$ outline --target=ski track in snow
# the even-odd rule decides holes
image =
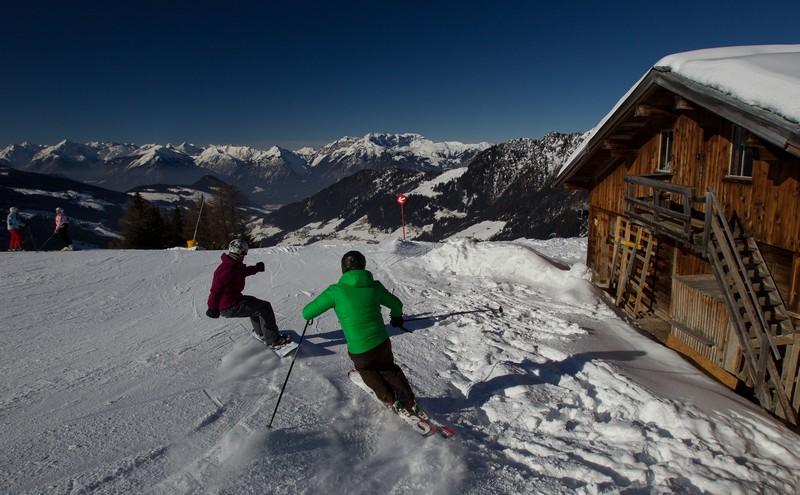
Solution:
[[[335,315],[328,313],[310,326],[271,431],[266,428],[291,359],[280,360],[247,334],[248,319],[211,320],[204,316],[208,286],[220,252],[164,251],[95,251],[68,253],[6,253],[0,271],[6,288],[0,308],[0,427],[4,448],[0,454],[0,488],[11,493],[486,493],[797,493],[800,452],[795,435],[661,346],[634,331],[599,300],[580,263],[586,240],[559,240],[477,244],[463,239],[440,244],[390,242],[361,246],[376,277],[404,301],[407,316],[503,307],[502,314],[480,312],[406,323],[411,335],[391,329],[393,347],[421,402],[433,416],[456,427],[456,439],[421,438],[351,384],[346,375],[351,366]],[[352,244],[320,243],[310,246],[251,250],[247,262],[265,261],[266,272],[249,278],[246,292],[272,301],[280,327],[301,333],[300,308],[339,276],[339,258]],[[568,271],[553,264],[560,263],[575,263]]]

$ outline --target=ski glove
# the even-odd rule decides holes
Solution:
[[[206,315],[211,318],[215,319],[219,317],[221,312],[217,309],[210,309],[210,308],[206,311]]]
[[[259,262],[255,265],[258,272],[264,272],[265,270],[265,265],[263,262]]]
[[[395,328],[398,328],[403,326],[404,320],[402,316],[392,316],[390,319],[390,325]]]

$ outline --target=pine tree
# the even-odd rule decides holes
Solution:
[[[181,207],[176,205],[175,209],[173,210],[171,220],[168,228],[167,243],[166,241],[167,247],[185,246],[185,244],[183,215],[182,216]]]
[[[141,248],[148,249],[162,249],[165,247],[167,234],[166,223],[163,218],[160,209],[155,206],[149,206],[145,216],[145,227],[147,234],[144,244]]]
[[[247,239],[246,226],[245,221],[240,209],[245,203],[244,197],[235,187],[227,185],[216,188],[214,199],[208,202],[206,221],[210,231],[209,236],[208,246],[213,248],[224,249],[232,239],[237,238]]]
[[[165,221],[159,208],[149,204],[142,198],[140,194],[136,193],[128,204],[121,220],[121,228],[122,240],[116,243],[117,247],[132,249],[162,249],[170,244],[170,233],[171,223],[169,226]]]
[[[147,244],[148,235],[146,221],[148,206],[139,193],[136,193],[128,204],[121,220],[121,229],[122,239],[119,244],[120,247],[131,249],[141,249]]]

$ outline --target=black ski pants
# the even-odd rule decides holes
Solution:
[[[254,332],[263,337],[266,344],[272,344],[278,339],[279,333],[273,310],[270,303],[252,296],[244,295],[239,303],[220,312],[221,316],[228,318],[246,317],[250,317]]]
[[[64,245],[64,247],[68,247],[72,245],[72,241],[69,234],[68,230],[69,224],[63,224],[59,230],[60,236]]]
[[[401,401],[404,405],[413,400],[414,396],[409,383],[401,368],[395,363],[391,346],[390,339],[387,338],[383,343],[365,353],[355,354],[349,353],[355,367],[359,372],[363,380],[375,393],[380,400],[386,403],[393,403],[397,400]]]

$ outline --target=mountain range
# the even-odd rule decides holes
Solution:
[[[400,235],[400,212],[395,200],[396,193],[403,193],[409,198],[405,208],[408,236],[415,239],[437,241],[448,237],[461,235],[498,240],[526,237],[540,238],[576,236],[582,234],[586,224],[587,199],[584,192],[565,190],[553,187],[553,180],[560,166],[580,142],[581,134],[550,133],[539,139],[519,139],[488,147],[472,159],[467,166],[450,169],[443,172],[392,168],[363,170],[343,179],[314,195],[301,201],[284,206],[268,214],[264,220],[264,245],[285,244],[304,244],[328,238],[375,240]]]
[[[201,146],[185,143],[174,145],[89,142],[84,144],[65,140],[50,146],[28,143],[12,144],[0,150],[0,158],[8,162],[10,166],[25,171],[58,175],[120,191],[126,191],[139,186],[153,184],[189,184],[210,173],[235,186],[258,204],[281,204],[301,199],[317,192],[345,177],[362,170],[397,168],[416,170],[442,170],[463,165],[481,151],[489,147],[489,143],[467,144],[456,142],[434,142],[418,134],[371,133],[361,137],[343,137],[318,149],[304,148],[294,151],[276,146],[264,150],[246,146],[220,145]]]
[[[584,234],[586,223],[586,194],[553,187],[554,174],[580,141],[581,134],[550,133],[539,139],[518,139],[484,148],[464,165],[459,161],[469,154],[468,145],[433,143],[424,153],[410,151],[422,141],[417,135],[399,135],[384,141],[374,134],[314,150],[300,150],[296,154],[276,147],[265,151],[233,146],[151,145],[146,146],[61,143],[55,147],[77,168],[104,167],[121,175],[136,173],[139,179],[160,183],[130,188],[128,195],[56,176],[21,171],[10,167],[33,163],[42,166],[53,162],[56,150],[24,143],[6,148],[0,158],[0,210],[15,204],[27,216],[51,217],[54,206],[64,206],[79,225],[85,225],[87,245],[103,246],[118,234],[119,219],[130,194],[139,192],[144,199],[162,208],[194,208],[201,193],[212,198],[215,189],[225,184],[220,175],[241,181],[256,174],[275,185],[292,177],[317,178],[343,170],[357,170],[301,200],[268,209],[253,201],[243,206],[250,236],[265,246],[279,244],[304,244],[332,238],[374,241],[400,236],[400,212],[394,196],[402,192],[409,198],[404,210],[408,238],[435,241],[455,236],[495,239],[566,237]],[[181,163],[186,170],[195,167],[207,174],[190,183],[193,174],[184,175],[184,180],[171,184],[158,173],[164,170],[181,170]],[[359,169],[368,159],[372,167]],[[425,162],[408,156],[426,156]],[[405,162],[405,167],[390,165]]]

